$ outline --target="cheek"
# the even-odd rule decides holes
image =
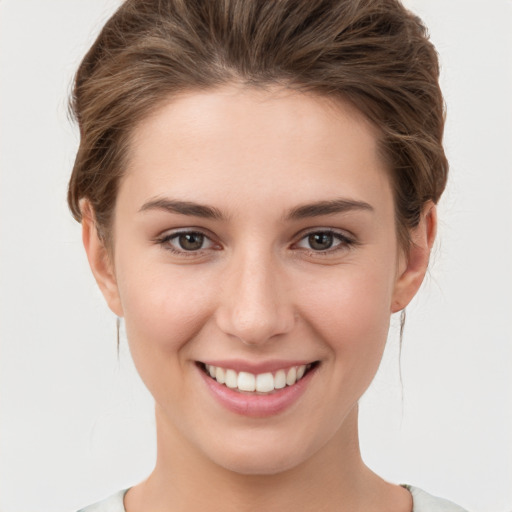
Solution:
[[[323,340],[333,354],[333,359],[348,368],[352,365],[361,368],[378,366],[387,337],[390,318],[390,307],[393,289],[393,279],[388,266],[376,262],[371,265],[359,265],[340,267],[329,280],[317,280],[308,284],[304,289],[307,293],[302,296],[301,314],[315,330],[319,338]]]
[[[163,271],[156,272],[141,268],[136,272],[123,276],[120,295],[123,306],[125,327],[130,352],[135,366],[143,382],[157,403],[171,414],[174,423],[178,425],[186,420],[179,413],[186,409],[190,388],[190,383],[187,378],[192,360],[190,356],[197,333],[202,329],[209,316],[210,306],[210,298],[206,293],[201,279],[186,279],[176,269],[169,266],[163,266]]]
[[[186,360],[187,344],[200,330],[209,317],[211,298],[200,274],[190,280],[190,269],[181,270],[175,267],[163,265],[144,268],[135,266],[131,267],[120,265],[118,274],[121,285],[119,291],[125,317],[125,325],[131,352],[136,365],[142,373],[141,365],[151,365],[163,356],[175,356],[165,358],[169,365],[181,364]],[[183,359],[176,358],[176,355],[184,355]],[[158,364],[164,364],[162,359]]]

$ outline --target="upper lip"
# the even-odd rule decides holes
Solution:
[[[258,374],[272,372],[282,369],[287,369],[291,367],[311,364],[316,361],[312,359],[308,360],[272,360],[257,362],[238,359],[225,359],[223,360],[214,359],[210,360],[199,361],[206,365],[221,367],[225,369],[231,369],[237,372],[246,372],[254,374]]]

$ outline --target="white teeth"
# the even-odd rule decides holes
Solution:
[[[275,375],[274,381],[274,385],[275,389],[281,389],[285,387],[286,385],[286,374],[284,370],[278,370]]]
[[[295,367],[291,367],[288,371],[286,377],[286,382],[288,386],[290,386],[294,384],[296,382],[297,378],[297,372]]]
[[[233,389],[237,388],[237,375],[235,371],[230,369],[226,370],[226,376],[225,383],[227,387]]]
[[[265,373],[263,374],[258,374],[256,378],[256,391],[261,392],[268,392],[273,391],[275,386],[274,383],[274,378],[272,373]]]
[[[220,367],[216,367],[215,376],[215,378],[219,383],[224,384],[225,382],[225,371],[224,369]]]
[[[251,392],[256,390],[256,379],[254,375],[250,373],[246,372],[240,372],[238,375],[238,389],[242,391],[247,391]]]
[[[248,372],[237,372],[232,369],[227,369],[210,365],[205,365],[205,369],[210,376],[218,382],[225,385],[229,388],[247,392],[268,393],[293,385],[305,375],[306,370],[310,368],[312,364],[291,367],[287,370],[281,369],[274,373],[268,372],[256,375]]]

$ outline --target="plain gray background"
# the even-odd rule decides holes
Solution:
[[[119,3],[114,0],[0,0],[0,357],[0,511],[71,511],[143,479],[152,469],[155,448],[151,400],[135,374],[123,339],[119,360],[116,353],[115,322],[92,280],[81,245],[79,226],[70,218],[65,201],[66,187],[77,144],[77,129],[67,120],[66,103],[73,72],[104,21]],[[441,227],[429,277],[409,310],[402,357],[403,389],[399,381],[397,320],[391,330],[388,350],[375,382],[362,401],[361,432],[363,455],[370,466],[389,480],[417,485],[435,494],[445,496],[475,512],[503,512],[512,510],[512,81],[512,2],[508,0],[409,0],[404,2],[424,19],[442,58],[442,83],[448,107],[446,146],[451,165],[449,188],[440,206]]]

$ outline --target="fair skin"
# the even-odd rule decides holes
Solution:
[[[128,168],[119,188],[113,228],[113,245],[108,251],[98,237],[89,204],[83,200],[83,240],[94,275],[113,313],[124,318],[131,353],[141,377],[156,401],[157,463],[152,475],[125,495],[126,512],[206,510],[213,511],[378,511],[411,512],[410,493],[377,477],[362,462],[358,445],[357,404],[378,368],[386,340],[390,315],[407,306],[423,280],[436,228],[435,206],[426,204],[418,227],[411,232],[413,244],[407,254],[398,245],[390,180],[377,151],[377,130],[349,105],[282,89],[259,90],[232,85],[213,90],[185,94],[163,106],[134,128]],[[229,369],[254,375],[271,374],[276,388],[279,370],[296,372],[306,364],[303,377],[282,388],[263,392],[232,389],[207,374],[212,366],[215,378]]]

